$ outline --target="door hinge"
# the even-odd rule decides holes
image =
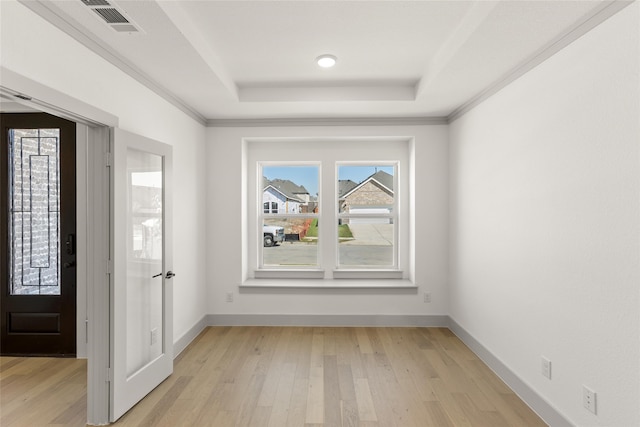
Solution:
[[[106,274],[110,274],[109,275],[113,274],[113,264],[112,260],[107,260],[106,263]]]
[[[107,368],[106,373],[106,382],[112,382],[112,370],[111,368]]]
[[[105,166],[107,167],[111,167],[112,165],[112,155],[110,152],[106,152],[108,153],[105,153]]]
[[[89,344],[89,320],[87,319],[85,319],[85,343]]]

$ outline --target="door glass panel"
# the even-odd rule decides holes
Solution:
[[[9,202],[10,210],[8,227],[9,231],[10,286],[12,295],[60,295],[60,202],[59,129],[10,129],[9,134]]]
[[[128,148],[127,155],[128,188],[127,195],[128,204],[127,227],[128,232],[127,243],[127,376],[131,376],[163,353],[162,332],[163,300],[164,302],[163,285],[163,161],[161,156]]]

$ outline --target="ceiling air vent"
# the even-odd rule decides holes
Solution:
[[[83,4],[90,8],[92,10],[107,24],[115,31],[121,33],[129,33],[140,32],[140,30],[123,11],[116,6],[113,1],[101,0],[81,0]]]
[[[93,10],[100,15],[108,24],[112,24],[129,23],[129,22],[117,9],[113,8],[97,8]]]

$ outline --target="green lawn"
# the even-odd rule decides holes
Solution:
[[[347,224],[343,224],[338,226],[339,238],[352,238],[353,236]],[[307,231],[306,237],[318,237],[318,220],[314,219],[310,225]]]

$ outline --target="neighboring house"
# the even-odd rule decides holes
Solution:
[[[269,180],[263,176],[263,213],[304,213],[308,212],[309,206],[313,199],[304,186],[300,186],[288,180],[279,179]]]
[[[339,180],[339,198],[340,212],[353,213],[364,213],[373,214],[377,213],[386,214],[391,212],[394,203],[393,176],[383,171],[378,171],[364,180],[359,185],[350,180]],[[351,218],[342,222],[354,224],[365,221],[368,223],[376,222],[387,223],[391,220],[386,218],[372,219]]]

